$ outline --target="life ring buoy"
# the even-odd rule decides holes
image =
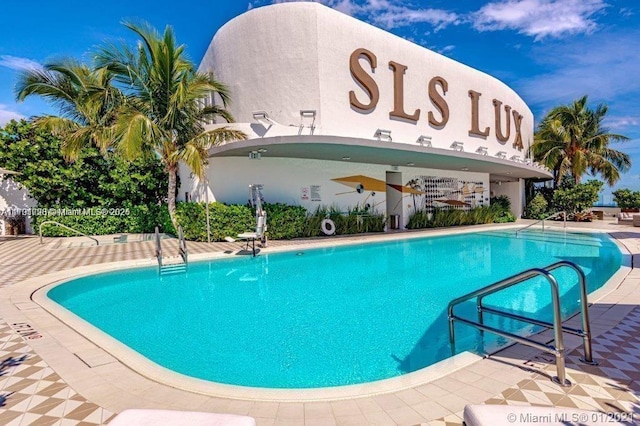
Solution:
[[[326,235],[333,235],[336,231],[336,227],[334,222],[330,219],[324,219],[321,223],[321,228],[322,232]]]

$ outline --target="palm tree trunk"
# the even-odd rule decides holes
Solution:
[[[178,228],[178,224],[176,216],[176,202],[177,166],[167,166],[168,178],[168,194],[167,196],[168,210],[175,232],[177,232]]]

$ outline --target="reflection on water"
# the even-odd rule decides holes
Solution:
[[[360,383],[409,373],[450,356],[446,307],[451,299],[533,267],[544,267],[561,259],[574,261],[585,271],[590,292],[602,285],[620,266],[621,256],[615,245],[601,235],[523,233],[516,238],[510,233],[492,232],[369,244],[219,260],[190,264],[187,274],[159,277],[155,268],[122,271],[81,278],[52,289],[49,297],[160,365],[190,376],[224,383],[268,387],[317,387]],[[551,295],[547,281],[534,280],[486,298],[487,305],[549,320]],[[576,274],[566,267],[554,272],[560,284],[565,317],[577,310],[579,295]],[[481,348],[477,332],[469,326],[456,325],[456,345],[460,350]],[[488,324],[515,330],[524,327],[514,321],[486,316]],[[456,308],[456,313],[475,319],[475,304],[466,303]],[[499,344],[499,340],[486,334],[485,345]]]

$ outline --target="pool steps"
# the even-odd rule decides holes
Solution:
[[[172,259],[177,259],[181,258],[181,261],[168,263],[163,262],[163,253],[159,229],[156,225],[155,229],[156,249],[156,256],[158,263],[158,271],[160,275],[164,275],[181,273],[187,271],[188,261],[188,252],[183,232],[182,227],[178,225],[178,255]]]
[[[454,321],[477,328],[483,337],[485,331],[549,353],[556,357],[556,376],[552,378],[553,382],[563,387],[571,386],[571,382],[566,378],[565,365],[565,349],[563,341],[563,332],[582,337],[583,341],[584,357],[579,359],[584,363],[590,365],[599,365],[592,357],[592,348],[585,273],[577,264],[569,261],[560,261],[543,268],[532,268],[452,300],[448,305],[449,337],[452,356],[456,354]],[[546,278],[551,288],[553,305],[553,322],[548,322],[488,307],[482,304],[482,298],[527,281],[538,276]],[[578,274],[580,290],[580,305],[582,329],[575,329],[562,325],[559,288],[558,282],[550,272],[561,267],[567,267],[572,269]],[[552,329],[554,333],[553,344],[544,343],[497,328],[486,325],[484,319],[484,312],[491,314]],[[454,314],[454,307],[462,303],[476,299],[477,321],[471,320]]]

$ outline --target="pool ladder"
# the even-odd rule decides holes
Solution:
[[[538,220],[530,224],[516,230],[516,238],[518,235],[518,233],[524,231],[533,226],[539,223],[543,224],[542,225],[542,233],[545,229],[545,221],[556,217],[562,215],[563,221],[563,227],[566,232],[567,215],[567,211],[560,211],[546,217]]]
[[[182,228],[179,225],[178,230],[178,255],[183,261],[176,263],[174,262],[163,264],[162,248],[160,235],[158,227],[155,227],[156,249],[156,256],[158,263],[158,270],[160,275],[166,275],[186,272],[188,265],[188,252]]]
[[[455,337],[454,320],[479,329],[482,337],[485,331],[498,335],[555,355],[557,375],[551,379],[562,386],[571,386],[570,381],[566,378],[565,367],[565,350],[563,340],[563,332],[583,337],[584,357],[579,359],[586,364],[597,365],[592,356],[591,335],[588,308],[586,282],[584,273],[575,263],[567,261],[561,261],[543,268],[533,268],[520,273],[455,299],[448,304],[449,335],[452,355],[455,355]],[[553,307],[553,322],[551,323],[506,312],[485,306],[481,303],[484,297],[526,281],[537,276],[545,277],[551,288]],[[568,327],[562,325],[559,290],[558,282],[550,272],[561,267],[570,267],[578,274],[580,290],[580,303],[582,330]],[[517,335],[504,330],[485,325],[484,312],[554,330],[554,336],[553,345],[541,343],[524,336]],[[454,312],[454,307],[459,304],[476,298],[477,322],[457,316]]]

